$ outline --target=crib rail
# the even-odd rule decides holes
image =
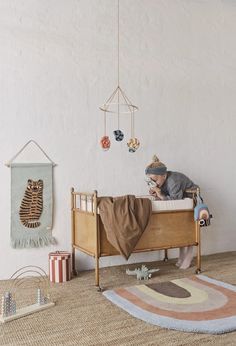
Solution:
[[[73,187],[71,190],[71,209],[74,210],[79,210],[80,212],[84,212],[94,214],[98,213],[97,212],[97,193],[96,189],[93,193],[81,192],[75,192]]]
[[[197,201],[197,197],[200,196],[200,188],[198,187],[199,188],[190,189],[186,189],[185,191],[185,195],[188,197],[192,198],[194,202],[194,205],[196,205]]]

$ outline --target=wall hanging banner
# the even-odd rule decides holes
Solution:
[[[11,243],[13,248],[39,247],[57,243],[52,235],[53,209],[53,185],[52,181],[53,173],[53,163],[11,163]]]

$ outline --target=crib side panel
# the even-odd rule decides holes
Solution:
[[[193,216],[193,210],[184,210],[182,211],[176,211],[152,213],[150,223],[148,227],[144,232],[136,246],[133,252],[143,252],[157,249],[174,248],[191,245],[197,245],[197,238],[195,224]],[[101,244],[101,256],[106,256],[117,255],[120,253],[108,242],[104,228],[104,227],[99,216],[99,225]]]
[[[75,210],[74,211],[74,245],[79,249],[80,249],[85,252],[94,256],[95,255],[96,247],[96,219],[95,214],[83,212],[78,209],[77,209]]]
[[[191,245],[197,245],[196,232],[194,219],[193,214],[193,210],[183,210],[183,211],[152,213],[151,219],[148,227],[144,232],[135,248],[135,251],[141,251],[145,249],[162,248],[174,248]]]

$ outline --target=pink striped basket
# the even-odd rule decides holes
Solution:
[[[53,252],[49,253],[49,277],[51,282],[56,283],[60,283],[68,281],[71,279],[71,255],[69,252],[63,251],[55,251],[57,252]]]

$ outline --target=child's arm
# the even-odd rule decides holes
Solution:
[[[179,182],[174,182],[169,185],[169,187],[168,196],[165,196],[164,200],[176,200],[183,199],[184,192],[181,186],[181,183]]]
[[[156,196],[159,200],[164,200],[166,196],[161,193],[161,189],[157,187],[154,187],[150,189],[151,193]]]

